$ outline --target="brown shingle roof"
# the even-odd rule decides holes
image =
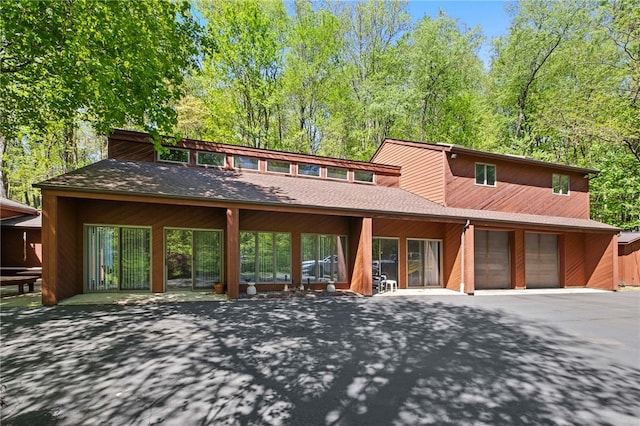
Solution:
[[[636,240],[640,240],[640,232],[623,232],[619,235],[618,239],[618,243],[621,244],[629,244],[636,241]]]
[[[35,185],[40,188],[117,194],[144,195],[158,197],[207,200],[264,205],[318,208],[376,215],[382,214],[412,216],[425,216],[460,221],[468,219],[475,220],[573,228],[616,231],[614,227],[590,220],[476,210],[449,208],[423,198],[402,189],[327,180],[276,175],[190,167],[175,165],[113,160],[105,160],[86,167],[48,180]]]
[[[16,217],[8,219],[4,219],[0,221],[0,227],[23,228],[42,228],[42,215],[29,216]]]

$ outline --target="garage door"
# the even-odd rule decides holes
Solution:
[[[475,253],[474,257],[475,269],[475,289],[504,289],[511,288],[510,252],[509,245],[509,232],[476,230],[474,236],[474,243]]]
[[[559,287],[559,285],[558,235],[527,233],[525,237],[525,261],[526,283],[526,288],[548,288]]]

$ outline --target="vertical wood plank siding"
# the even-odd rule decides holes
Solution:
[[[512,288],[525,288],[526,284],[525,267],[525,234],[524,229],[516,229],[512,234],[510,244],[511,242],[512,276]]]
[[[385,143],[378,152],[375,158],[375,162],[385,164],[401,166],[400,187],[435,202],[444,204],[444,184],[443,165],[445,153],[441,151],[431,150],[411,146],[389,143]]]
[[[640,286],[640,240],[627,244],[619,244],[619,254],[618,258],[619,264],[619,281],[625,285],[632,286]]]
[[[456,291],[460,291],[461,273],[461,234],[463,229],[463,225],[453,224],[446,224],[443,243],[443,283],[445,288]]]
[[[42,199],[43,210],[42,225],[43,235],[42,235],[44,249],[43,258],[42,285],[42,301],[43,305],[53,305],[57,304],[58,300],[56,289],[57,285],[56,278],[58,249],[56,247],[57,243],[56,238],[57,232],[56,221],[57,223],[58,201],[57,197],[44,192]]]
[[[585,245],[586,249],[584,255],[586,286],[590,288],[595,288],[609,290],[615,290],[617,287],[617,278],[615,275],[617,271],[617,236],[608,234],[593,234],[585,234]],[[613,245],[616,244],[615,251]]]
[[[412,220],[388,219],[377,218],[373,220],[373,237],[381,237],[398,238],[399,249],[398,282],[399,288],[407,288],[407,280],[406,261],[407,257],[406,248],[408,238],[442,240],[443,262],[443,279],[444,283],[457,279],[457,289],[459,289],[459,271],[455,277],[453,269],[456,260],[455,256],[460,244],[460,233],[462,229],[461,225],[430,222],[424,222]],[[449,254],[453,254],[453,263],[450,262]],[[447,231],[451,234],[447,236]]]
[[[458,154],[456,159],[446,158],[445,170],[446,180],[446,205],[452,207],[500,211],[589,219],[589,181],[577,173],[559,172],[570,176],[570,192],[569,196],[552,194],[552,176],[554,172],[552,168],[529,167],[506,161],[485,160],[465,154]],[[475,184],[475,166],[476,162],[496,165],[496,187],[489,187]]]
[[[353,262],[353,269],[351,273],[350,289],[363,295],[367,296],[371,296],[373,291],[372,284],[372,218],[354,218],[351,222],[350,240],[351,240],[350,246],[355,255]]]
[[[77,258],[81,245],[81,237],[78,233],[76,222],[76,204],[75,200],[56,196],[46,195],[43,198],[43,204],[46,214],[43,214],[43,241],[44,251],[42,285],[42,304],[47,305],[55,305],[61,300],[82,292],[82,258]]]
[[[565,287],[580,286],[586,286],[585,271],[585,262],[584,258],[585,254],[585,234],[581,233],[566,233],[564,236],[564,252],[560,254],[564,256],[564,270],[561,270],[561,274],[564,274],[564,283]]]
[[[5,266],[36,267],[42,266],[42,241],[41,230],[32,228],[26,229],[3,227],[0,231],[2,235],[0,251],[0,265]],[[26,243],[24,240],[24,235],[26,231]]]
[[[228,298],[234,300],[239,297],[240,267],[240,261],[239,257],[240,247],[239,237],[240,227],[240,216],[239,209],[235,208],[230,208],[226,210],[226,241],[224,253],[225,265],[225,269],[224,273],[226,277],[227,285],[227,294]]]
[[[112,158],[122,160],[134,161],[155,162],[157,154],[152,144],[146,143],[137,143],[110,138],[108,146],[108,158]]]

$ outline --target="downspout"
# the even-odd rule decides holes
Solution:
[[[468,218],[463,228],[461,234],[461,272],[460,289],[460,293],[464,295],[465,284],[464,280],[465,274],[465,231],[469,228],[470,224],[470,220]]]

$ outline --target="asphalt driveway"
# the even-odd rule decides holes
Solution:
[[[637,425],[640,414],[640,292],[594,294],[404,298],[338,298],[291,300],[253,300],[237,302],[201,302],[132,306],[95,305],[29,309],[5,309],[1,314],[2,425],[263,425],[415,425],[419,424],[484,425],[548,424],[559,425]]]

